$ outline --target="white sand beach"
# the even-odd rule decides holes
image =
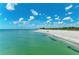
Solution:
[[[45,33],[49,35],[49,34],[55,36],[59,38],[61,38],[61,40],[68,42],[73,43],[78,46],[76,47],[79,47],[79,31],[74,31],[62,30],[44,30],[41,29],[36,31],[37,32]]]

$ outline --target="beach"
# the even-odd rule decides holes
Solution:
[[[59,39],[60,37],[60,41],[61,40],[74,45],[78,47],[79,47],[79,31],[75,31],[67,30],[49,30],[41,29],[36,31],[37,32],[46,33],[46,34],[58,37]]]

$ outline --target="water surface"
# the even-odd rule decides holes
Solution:
[[[48,36],[45,34],[34,32],[34,30],[0,30],[0,54],[5,54],[9,55],[7,54],[11,55],[9,54],[14,55],[66,55],[71,54],[69,55],[75,54],[79,54],[79,52],[76,51],[67,47],[69,45],[67,44],[66,44],[63,42],[56,39],[52,37]]]

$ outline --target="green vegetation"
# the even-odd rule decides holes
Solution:
[[[47,29],[54,30],[79,30],[79,27],[68,27],[56,28],[43,28],[45,27],[39,29],[46,29],[49,30]]]

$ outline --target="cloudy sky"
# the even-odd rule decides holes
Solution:
[[[70,26],[75,27],[79,27],[79,4],[75,3],[77,4],[63,3],[53,3],[55,4],[49,3],[46,4],[42,3],[44,4],[39,3],[35,4],[31,3],[18,3],[20,4],[16,3],[0,3],[0,29],[25,29],[36,28],[45,27],[49,28],[52,27],[50,28],[63,27],[72,27]]]

